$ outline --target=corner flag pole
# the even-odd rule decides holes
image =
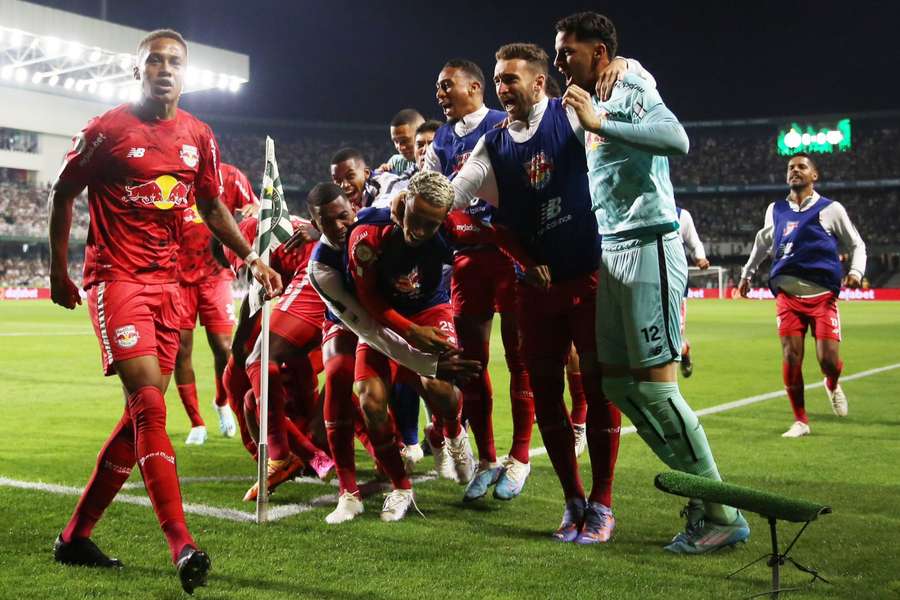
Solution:
[[[268,450],[267,445],[268,423],[269,369],[268,371],[269,357],[270,318],[269,302],[264,300],[261,309],[261,357],[260,384],[261,396],[259,400],[259,430],[258,453],[258,490],[256,510],[256,519],[258,524],[266,523],[268,519],[268,499],[267,478]]]
[[[285,201],[281,182],[275,158],[274,143],[271,137],[266,137],[266,157],[256,238],[254,242],[254,249],[264,264],[269,265],[271,252],[287,240],[293,233],[289,214]],[[267,445],[268,425],[269,369],[270,307],[261,284],[251,278],[248,298],[251,316],[262,308],[260,341],[261,345],[261,372],[260,377],[261,395],[259,399],[259,418],[257,504],[256,518],[258,523],[267,522],[268,495],[267,482],[268,450]]]

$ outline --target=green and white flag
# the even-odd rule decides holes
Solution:
[[[270,254],[289,238],[293,232],[288,209],[286,204],[276,161],[273,140],[267,136],[266,141],[266,155],[259,209],[257,234],[252,248],[267,266],[270,262]],[[265,292],[261,284],[252,277],[249,296],[251,317],[257,312],[263,303]]]

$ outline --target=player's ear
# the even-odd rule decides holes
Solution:
[[[133,68],[133,79],[137,81],[141,81],[140,71],[137,65],[136,64]]]

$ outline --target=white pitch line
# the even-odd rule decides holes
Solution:
[[[58,332],[0,332],[0,337],[18,337],[37,336],[41,337],[48,336],[91,336],[95,335],[92,331],[82,332],[62,332],[56,331]]]
[[[712,415],[747,406],[786,395],[786,390],[780,390],[753,396],[695,411],[698,416]],[[889,365],[867,370],[839,378],[841,382],[850,381],[893,370],[900,368],[900,362]],[[529,457],[539,456],[546,454],[546,450],[543,446],[529,450]],[[805,385],[803,389],[808,390],[824,387],[824,381]],[[622,427],[620,434],[625,435],[635,433],[637,429],[633,426]]]
[[[256,517],[255,513],[200,504],[184,503],[184,512],[194,514],[238,522],[255,522]],[[274,521],[312,510],[318,507],[333,504],[337,499],[337,494],[333,493],[316,497],[308,503],[300,503],[272,506],[269,510],[269,520]],[[77,487],[16,480],[0,476],[0,486],[21,489],[42,491],[55,494],[80,496],[83,490]],[[786,394],[783,389],[718,405],[697,411],[697,415],[701,416],[719,413],[780,397]],[[191,483],[229,481],[252,481],[256,479],[248,476],[222,476],[220,477],[186,477],[179,479],[183,483]],[[852,381],[900,368],[900,362],[841,377],[841,381]],[[150,501],[146,497],[118,494],[114,501],[143,506],[150,506]],[[430,473],[413,479],[413,483],[420,483],[437,479],[437,475]],[[547,454],[544,447],[530,449],[529,455],[533,457]],[[303,477],[298,483],[316,483],[320,485],[328,484],[317,479]],[[635,433],[636,429],[632,426],[622,428],[621,435]],[[142,483],[125,484],[122,489],[131,489],[143,487]],[[823,386],[824,382],[805,385],[805,389],[815,389]],[[362,483],[361,487],[372,484]]]

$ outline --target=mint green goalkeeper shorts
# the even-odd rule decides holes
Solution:
[[[680,326],[680,307],[687,281],[687,264],[679,232],[653,233],[633,238],[603,236],[596,309],[596,330],[598,358],[601,363],[634,368],[646,368],[680,360],[681,341]]]

